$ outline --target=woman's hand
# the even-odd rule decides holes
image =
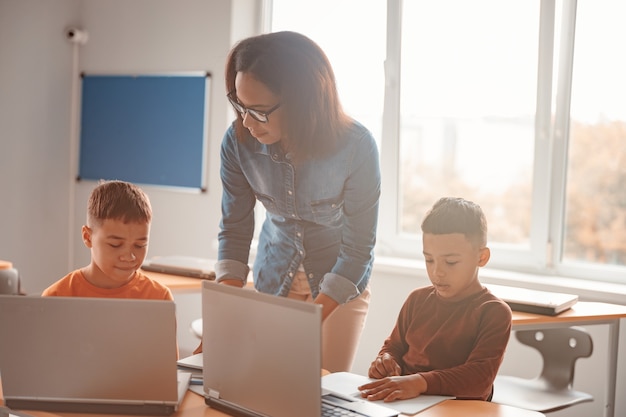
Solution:
[[[322,321],[324,321],[339,305],[335,300],[323,293],[319,293],[313,303],[320,304],[322,307]]]
[[[419,374],[386,377],[382,379],[371,382],[358,387],[362,397],[372,401],[381,400],[385,402],[390,402],[396,400],[408,399],[417,397],[427,390],[427,384],[423,377]]]

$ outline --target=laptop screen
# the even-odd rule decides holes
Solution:
[[[251,289],[236,288],[205,281],[202,289],[203,327],[203,375],[205,396],[230,405],[274,417],[319,417],[321,405],[321,307],[313,304],[256,292]]]
[[[16,408],[99,412],[99,407],[123,405],[139,409],[147,403],[157,410],[162,406],[172,411],[178,402],[176,327],[175,304],[170,301],[64,297],[36,297],[0,296],[0,371],[2,375],[3,393],[7,405],[16,404]]]

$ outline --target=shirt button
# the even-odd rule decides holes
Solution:
[[[299,254],[302,255],[303,255],[303,251],[299,251]]]
[[[291,214],[291,217],[294,218],[297,216],[295,214]]]
[[[288,276],[289,274],[289,277],[293,277],[294,273],[293,275],[293,272],[289,272]]]
[[[334,208],[336,207],[336,204],[332,204],[331,207]]]
[[[294,193],[290,190],[288,190],[288,194],[291,195]]]
[[[301,233],[299,232],[297,232],[296,235],[297,237],[301,237]]]
[[[312,273],[307,276],[310,276],[308,277],[312,279],[314,275]]]

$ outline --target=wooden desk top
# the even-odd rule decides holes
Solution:
[[[484,417],[545,417],[545,414],[542,413],[494,403],[476,400],[447,400],[416,415],[419,417],[456,417],[461,416]]]
[[[419,417],[456,417],[464,415],[476,417],[546,417],[543,413],[536,412],[484,401],[447,400],[415,415]],[[224,417],[229,415],[210,408],[205,405],[202,397],[189,391],[181,408],[173,417],[190,417],[194,416],[215,417]]]
[[[626,318],[626,305],[620,305],[597,302],[591,302],[579,301],[570,309],[556,316],[552,316],[529,313],[514,311],[512,319],[514,325],[537,324],[560,322],[574,322],[589,321],[610,320],[620,318]],[[143,273],[168,287],[172,290],[184,289],[197,290],[201,289],[203,280],[198,278],[193,278],[147,271],[141,269]]]
[[[196,290],[200,291],[202,287],[202,282],[206,279],[200,278],[187,277],[179,275],[166,274],[152,271],[147,271],[141,268],[141,272],[152,279],[166,286],[172,290]],[[253,287],[253,281],[248,278],[247,287]]]
[[[513,325],[525,325],[574,322],[579,323],[586,321],[599,321],[612,320],[622,318],[626,318],[626,306],[620,305],[597,302],[589,302],[579,301],[571,308],[555,316],[551,316],[513,311],[512,321]]]
[[[203,279],[199,278],[186,277],[184,276],[167,274],[149,271],[141,269],[141,272],[150,278],[166,286],[172,290],[200,290],[202,286]]]
[[[546,417],[541,413],[489,402],[469,400],[447,400],[415,415],[418,417],[456,417],[464,415],[476,417]],[[179,410],[170,417],[230,417],[229,415],[209,407],[205,405],[203,397],[192,392],[188,391]],[[40,411],[24,411],[34,417],[77,417],[76,413],[52,413]],[[85,414],[81,414],[81,417],[128,417],[123,415]]]

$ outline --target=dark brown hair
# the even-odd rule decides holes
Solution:
[[[487,223],[486,218],[480,206],[472,202],[462,198],[450,197],[443,197],[436,202],[423,220],[421,227],[423,233],[436,234],[446,234],[461,233],[471,242],[481,248],[486,246],[487,240]]]
[[[235,79],[238,72],[250,74],[280,98],[285,142],[286,148],[299,158],[318,155],[332,150],[334,144],[344,133],[350,122],[350,118],[344,113],[338,95],[334,73],[327,56],[317,44],[307,37],[296,32],[282,31],[247,38],[236,44],[229,54],[225,71],[226,90],[236,96]],[[242,123],[242,117],[238,113],[236,124],[236,136],[241,140],[249,134]]]
[[[90,226],[99,225],[106,219],[121,220],[125,223],[133,222],[140,223],[150,223],[152,218],[152,211],[150,202],[148,197],[140,188],[133,184],[127,182],[114,180],[101,182],[93,190],[88,201],[87,217],[87,221]]]

